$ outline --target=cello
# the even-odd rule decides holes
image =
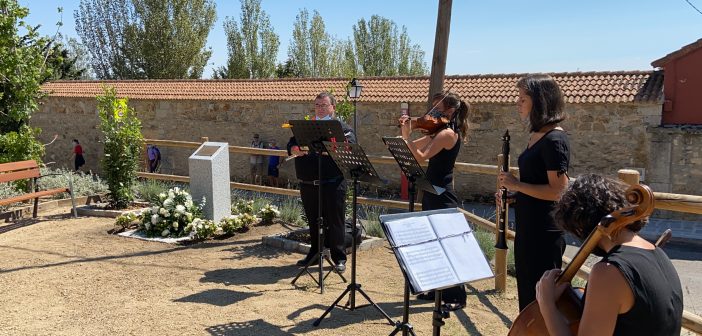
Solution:
[[[592,251],[603,237],[614,237],[623,229],[631,223],[649,216],[654,211],[654,200],[653,193],[646,185],[633,185],[626,191],[626,198],[633,206],[618,210],[602,218],[596,227],[585,240],[572,261],[556,279],[556,284],[570,283],[571,281]],[[549,335],[537,301],[534,301],[521,311],[510,329],[508,335],[513,336]],[[557,307],[564,317],[572,334],[577,335],[580,320],[583,313],[583,293],[581,289],[567,288],[555,303]]]

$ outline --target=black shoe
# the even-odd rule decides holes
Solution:
[[[466,303],[446,303],[442,306],[448,311],[454,311],[459,310],[465,308]]]
[[[433,301],[435,300],[435,292],[433,291],[428,291],[430,292],[419,294],[417,297],[418,300]]]
[[[340,273],[344,273],[346,269],[346,260],[339,260],[334,267],[337,272]]]
[[[296,264],[298,266],[303,266],[301,267],[308,266],[319,265],[319,259],[317,255],[315,254],[316,255],[308,256],[306,257],[297,261]]]

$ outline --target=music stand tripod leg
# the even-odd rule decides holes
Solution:
[[[359,181],[358,176],[354,175],[353,202],[352,207],[353,211],[352,220],[352,242],[351,269],[352,273],[351,277],[351,281],[340,295],[327,309],[318,319],[313,322],[314,327],[319,325],[326,315],[328,315],[347,293],[350,293],[349,301],[346,306],[349,306],[349,310],[355,310],[355,292],[358,291],[369,303],[372,306],[382,314],[389,322],[392,326],[394,322],[390,316],[386,313],[361,289],[361,285],[356,282],[356,238],[358,229],[356,224],[357,220],[357,200]]]
[[[413,330],[413,326],[409,322],[409,310],[410,292],[409,283],[407,277],[405,276],[404,298],[403,303],[403,317],[402,321],[397,321],[395,324],[396,326],[392,333],[389,336],[395,335],[400,331],[404,332],[401,335],[406,336],[409,334],[416,336]],[[409,207],[409,212],[414,212],[414,206],[416,194],[416,187],[415,183],[416,179],[415,177],[410,175],[411,176],[407,176],[408,181]]]
[[[336,271],[334,265],[329,256],[329,252],[324,243],[324,235],[325,233],[323,215],[323,200],[322,165],[321,157],[323,150],[323,146],[321,143],[317,143],[312,146],[318,152],[318,158],[317,162],[318,166],[318,180],[314,183],[317,185],[318,199],[317,201],[318,209],[317,225],[318,253],[316,260],[318,261],[318,279],[313,278],[320,288],[320,294],[324,294],[324,281],[331,272],[337,273],[345,283],[347,281],[340,272]],[[295,284],[298,278],[306,271],[311,277],[311,273],[306,269],[312,264],[315,259],[312,259],[296,276],[292,281],[291,284]],[[323,263],[326,260],[331,265],[332,271],[325,276],[324,274]]]

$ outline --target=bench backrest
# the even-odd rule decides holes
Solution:
[[[28,160],[26,161],[22,161],[0,164],[0,182],[6,182],[24,179],[39,177],[40,175],[40,170],[38,165],[35,160]]]

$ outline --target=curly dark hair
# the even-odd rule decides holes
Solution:
[[[595,174],[581,175],[568,187],[555,207],[553,214],[555,221],[562,229],[571,233],[583,240],[592,232],[603,217],[617,210],[632,205],[626,200],[625,193],[628,186],[617,180]],[[627,229],[638,233],[648,220],[644,219],[627,225]]]
[[[566,119],[566,115],[564,111],[565,103],[564,97],[562,91],[556,82],[551,76],[542,74],[535,74],[520,78],[516,86],[524,91],[532,99],[532,109],[529,115],[529,124],[531,132],[539,132],[541,128],[547,125],[556,124]]]

